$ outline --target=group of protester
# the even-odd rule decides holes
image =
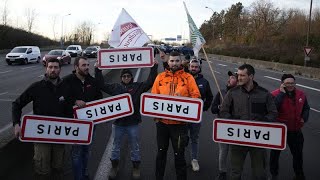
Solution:
[[[260,86],[254,80],[255,70],[250,64],[245,64],[239,67],[237,73],[228,72],[227,88],[217,93],[214,99],[208,80],[201,73],[201,61],[195,58],[191,59],[188,55],[182,59],[180,53],[173,51],[168,57],[161,51],[160,56],[163,61],[164,71],[158,74],[158,61],[154,64],[146,81],[140,82],[133,82],[133,72],[129,69],[123,69],[120,73],[121,83],[107,83],[102,75],[102,71],[95,67],[95,78],[89,74],[89,61],[83,57],[76,57],[74,64],[74,72],[61,80],[59,76],[61,69],[58,59],[49,60],[46,65],[46,72],[43,80],[33,83],[12,103],[12,113],[15,136],[19,136],[21,132],[20,121],[22,110],[29,102],[33,102],[33,113],[39,115],[73,118],[72,106],[85,107],[87,101],[88,102],[102,98],[101,90],[112,96],[130,92],[134,108],[134,114],[113,121],[112,130],[113,145],[110,159],[112,167],[108,177],[115,180],[119,171],[119,167],[121,144],[124,135],[127,133],[130,147],[130,155],[133,167],[132,172],[132,179],[139,179],[141,158],[139,140],[139,123],[141,123],[140,106],[140,95],[151,88],[151,93],[158,94],[196,98],[201,98],[204,102],[203,111],[208,111],[211,105],[211,112],[221,118],[285,123],[288,129],[287,137],[289,147],[293,156],[293,166],[295,173],[295,179],[304,179],[302,150],[303,146],[303,135],[301,129],[304,123],[307,122],[310,108],[303,92],[295,87],[295,77],[288,73],[282,76],[280,88],[271,93]],[[166,168],[167,152],[170,140],[173,148],[177,180],[187,180],[187,165],[185,157],[185,150],[190,139],[192,170],[196,172],[200,170],[199,161],[199,135],[201,123],[191,123],[155,117],[156,127],[157,150],[155,180],[163,180]],[[250,153],[253,179],[267,179],[266,163],[267,159],[267,149],[225,144],[220,143],[219,148],[219,172],[218,179],[227,179],[227,157],[230,153],[231,169],[230,178],[236,180],[241,178],[244,162],[247,154]],[[56,144],[34,143],[34,173],[35,179],[63,179],[64,145]],[[75,180],[89,179],[87,166],[90,146],[86,145],[72,145],[72,154],[73,174]],[[270,157],[270,172],[275,180],[278,175],[280,151],[271,150]]]

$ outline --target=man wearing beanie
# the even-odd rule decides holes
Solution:
[[[120,152],[122,139],[125,134],[127,134],[129,143],[131,159],[133,165],[132,176],[133,179],[140,179],[140,164],[141,160],[139,140],[139,124],[141,123],[140,104],[140,98],[141,94],[148,91],[152,86],[157,75],[158,63],[156,60],[154,65],[151,69],[147,80],[143,82],[133,82],[133,75],[130,69],[122,69],[120,73],[121,83],[113,83],[109,84],[105,83],[102,75],[101,70],[96,71],[96,77],[100,83],[102,91],[114,96],[125,93],[130,93],[132,100],[134,108],[134,114],[129,116],[117,119],[113,122],[112,129],[114,135],[113,138],[113,145],[110,158],[112,166],[109,176],[110,179],[115,179],[118,173],[119,168]]]
[[[303,148],[304,138],[301,129],[308,120],[310,107],[308,104],[307,99],[304,93],[300,90],[295,87],[295,79],[293,75],[289,74],[284,74],[281,79],[281,83],[280,88],[272,92],[278,111],[277,121],[286,124],[287,128],[287,142],[293,157],[293,167],[295,174],[294,180],[304,180],[305,178],[303,168]],[[280,150],[271,150],[270,155],[270,171],[272,175],[273,179],[277,179],[278,175],[279,165]]]

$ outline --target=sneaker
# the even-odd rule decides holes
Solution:
[[[226,180],[227,176],[226,172],[220,172],[216,178],[216,180]]]
[[[199,168],[198,160],[194,159],[191,161],[192,169],[194,171],[199,171],[200,167]]]

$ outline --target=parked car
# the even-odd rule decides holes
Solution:
[[[97,53],[99,49],[98,50],[97,46],[90,46],[86,48],[83,52],[83,56],[88,57],[95,57],[96,58],[97,57]]]
[[[83,55],[82,54],[82,49],[80,45],[69,45],[66,50],[71,56],[71,57],[75,57]]]
[[[12,49],[11,52],[6,55],[6,61],[8,65],[12,65],[12,63],[29,64],[27,63],[35,62],[39,63],[41,59],[41,55],[39,47],[35,46],[19,46]]]
[[[180,46],[180,54],[181,52],[184,56],[185,55],[189,54],[190,56],[194,56],[194,52],[192,48],[186,46],[182,46],[181,48]]]
[[[58,59],[60,63],[60,65],[67,63],[70,64],[71,62],[71,57],[69,53],[65,50],[55,49],[57,50],[52,50],[47,54],[43,57],[42,62],[44,66],[46,66],[47,61],[51,59]]]

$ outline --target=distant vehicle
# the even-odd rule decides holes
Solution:
[[[180,51],[179,49],[180,53],[182,53],[184,55],[190,54],[188,55],[193,56],[194,56],[194,52],[192,48],[185,46],[180,47]]]
[[[29,64],[27,63],[35,62],[39,63],[41,59],[41,55],[39,47],[35,46],[19,46],[12,49],[11,52],[6,55],[6,61],[8,65],[12,65],[12,63]]]
[[[80,45],[69,45],[66,50],[71,56],[71,57],[75,57],[83,55],[82,54],[82,49]]]
[[[55,49],[57,50],[52,50],[47,54],[43,57],[42,62],[45,67],[47,62],[47,61],[51,59],[58,59],[60,63],[60,65],[67,63],[70,64],[71,62],[71,57],[69,53],[65,50]]]
[[[159,54],[158,46],[153,44],[148,44],[147,47],[152,47],[154,51],[154,54]]]
[[[99,49],[98,50],[97,46],[90,46],[86,48],[83,52],[83,56],[88,57],[95,57],[96,58],[97,57],[97,53]]]
[[[165,45],[167,46],[164,46],[164,52],[167,54],[171,53],[172,50],[173,52],[173,47],[169,45]]]

